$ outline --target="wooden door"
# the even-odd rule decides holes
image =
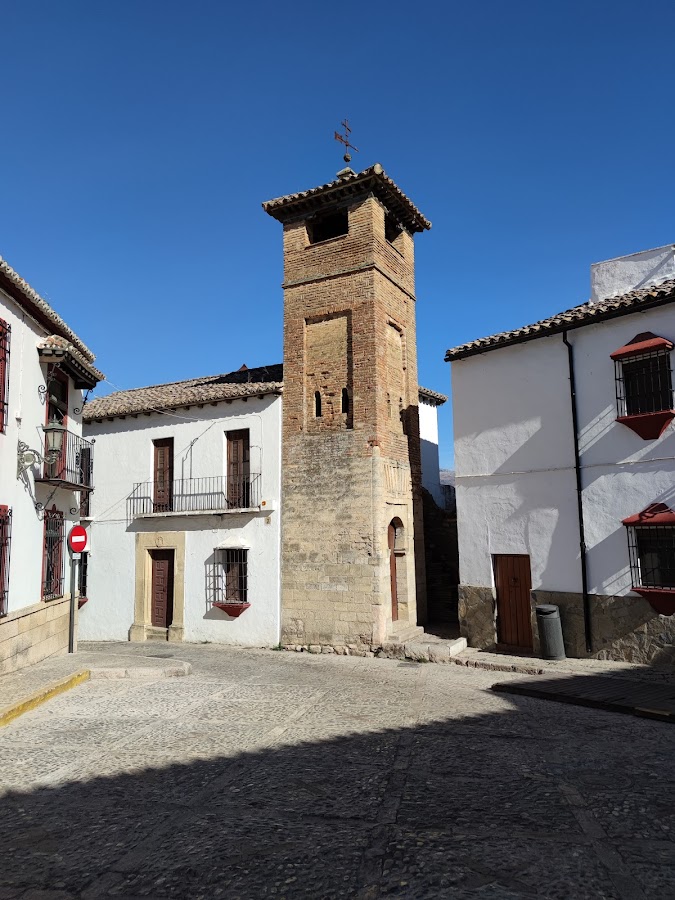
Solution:
[[[227,432],[227,499],[229,508],[248,508],[251,502],[250,479],[250,450],[249,429],[240,430]]]
[[[173,438],[168,438],[153,441],[154,447],[153,506],[153,512],[168,512],[172,511],[173,467]]]
[[[390,567],[390,582],[392,610],[392,621],[398,621],[397,578],[397,571],[395,550],[396,536],[396,526],[391,522],[388,528],[388,540]]]
[[[152,562],[151,608],[151,625],[158,627],[167,628],[172,622],[173,612],[174,550],[153,550],[151,554]]]
[[[531,624],[531,608],[530,593],[531,587],[530,558],[526,555],[494,555],[494,565],[497,601],[497,629],[499,642],[504,645],[529,650],[533,648]]]

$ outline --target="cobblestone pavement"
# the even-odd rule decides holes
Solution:
[[[193,675],[154,681],[93,681],[80,686],[0,730],[0,900],[94,900],[98,898],[361,898],[500,898],[619,898],[675,898],[675,729],[663,723],[491,692],[490,685],[519,675],[396,661],[171,645],[165,652],[192,663]]]

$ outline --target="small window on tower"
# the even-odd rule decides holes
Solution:
[[[314,395],[315,407],[315,417],[318,418],[322,416],[322,412],[321,395],[319,391],[316,391]]]
[[[402,227],[394,217],[390,213],[385,213],[385,237],[388,242],[397,246],[397,241],[402,233]]]
[[[341,411],[344,415],[349,413],[349,394],[347,388],[342,389],[341,407]]]
[[[314,244],[348,234],[349,228],[348,211],[345,209],[322,216],[317,217],[307,222],[307,231],[310,244]]]

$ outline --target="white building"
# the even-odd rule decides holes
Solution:
[[[277,645],[280,632],[280,470],[282,369],[280,365],[114,393],[89,403],[84,410],[86,435],[96,443],[97,483],[91,506],[91,547],[87,577],[88,602],[80,614],[80,638],[95,640],[145,640],[151,638],[264,646]]]
[[[282,365],[114,393],[87,403],[84,413],[86,435],[96,446],[96,489],[90,503],[90,543],[86,571],[87,604],[80,613],[79,635],[88,640],[138,640],[203,641],[251,646],[275,646],[280,639],[280,477]],[[427,449],[423,463],[423,481],[428,490],[439,496],[437,406],[446,401],[443,395],[420,388],[420,400],[430,407],[421,427]]]
[[[93,365],[94,355],[45,301],[3,260],[0,258],[0,675],[68,649],[70,628],[70,561],[65,541],[70,524],[79,520],[79,509],[92,487],[93,446],[82,438],[81,417],[84,390],[92,389],[103,376]]]
[[[445,498],[440,479],[438,422],[438,407],[444,404],[447,400],[446,396],[426,388],[419,386],[419,419],[422,483],[424,488],[429,491],[438,506],[444,509],[445,503]]]
[[[598,655],[611,658],[656,662],[669,659],[675,639],[675,460],[672,352],[675,341],[675,284],[672,246],[593,266],[593,300],[536,324],[455,347],[446,354],[452,373],[460,563],[460,619],[462,632],[473,646],[488,647],[500,643],[538,651],[535,604],[552,603],[559,605],[568,656]]]

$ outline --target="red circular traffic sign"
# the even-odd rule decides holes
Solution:
[[[74,525],[68,536],[68,542],[71,552],[76,553],[81,553],[86,551],[88,542],[88,535],[86,529],[80,525]]]

